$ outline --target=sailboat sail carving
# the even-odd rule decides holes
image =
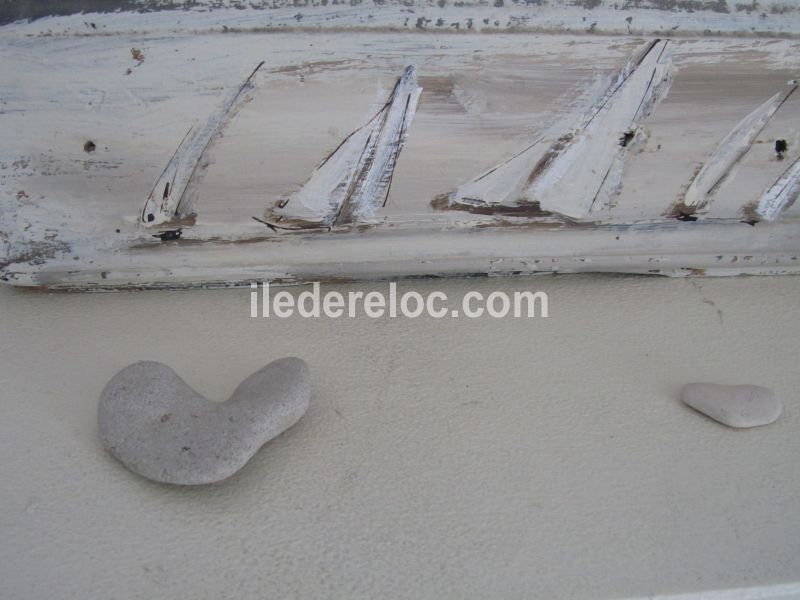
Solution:
[[[762,196],[757,205],[756,212],[767,221],[773,221],[778,219],[782,215],[783,211],[794,203],[800,195],[800,158],[797,158],[784,172],[780,177]]]
[[[684,206],[693,211],[704,207],[712,201],[714,194],[729,176],[734,168],[752,147],[758,135],[777,112],[797,89],[797,83],[792,81],[789,90],[777,93],[750,113],[736,125],[720,143],[714,152],[694,178],[684,197]]]
[[[415,112],[422,89],[418,85],[415,67],[408,66],[397,80],[384,105],[367,123],[347,136],[334,151],[319,164],[306,184],[297,192],[266,211],[264,221],[268,226],[284,229],[300,229],[331,228],[370,219],[380,207],[384,206],[388,197],[395,167]]]
[[[256,74],[265,62],[261,61],[245,80],[225,102],[221,108],[212,114],[202,126],[193,125],[187,132],[151,190],[140,215],[141,223],[147,225],[158,225],[188,216],[194,199],[198,192],[202,177],[208,166],[207,152],[218,135],[249,98],[248,92],[254,88],[253,81]]]
[[[540,138],[508,160],[475,179],[459,187],[446,198],[446,207],[439,198],[433,202],[434,208],[450,208],[486,212],[493,210],[499,212],[529,209],[543,213],[556,213],[572,218],[581,218],[591,211],[607,205],[617,190],[621,179],[623,162],[628,148],[634,140],[639,124],[666,93],[669,87],[671,62],[667,41],[656,39],[645,45],[615,77],[596,106],[577,128],[564,134],[548,145]]]

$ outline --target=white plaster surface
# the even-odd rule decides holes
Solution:
[[[56,295],[0,288],[0,507],[0,595],[4,598],[519,598],[680,596],[718,598],[788,598],[800,595],[800,374],[798,370],[800,278],[671,279],[598,276],[403,282],[400,289],[443,290],[453,298],[469,290],[543,290],[550,296],[549,319],[249,319],[249,289],[234,290]],[[189,489],[152,483],[127,471],[102,449],[96,428],[97,399],[105,383],[119,369],[142,358],[169,363],[191,385],[209,398],[225,399],[243,378],[272,359],[293,355],[306,359],[312,374],[312,405],[300,423],[265,446],[236,476],[218,485]],[[784,417],[768,428],[736,431],[699,416],[678,400],[682,385],[695,380],[765,385],[784,400]],[[341,285],[340,292],[372,288]]]

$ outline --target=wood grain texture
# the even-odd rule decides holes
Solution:
[[[800,68],[800,44],[794,38],[794,13],[774,16],[781,34],[745,28],[754,15],[744,12],[638,10],[665,26],[677,17],[699,25],[736,23],[737,37],[670,32],[669,86],[647,112],[638,111],[623,132],[610,125],[591,135],[591,148],[569,167],[551,166],[561,185],[499,210],[476,206],[442,208],[440,199],[538,144],[546,149],[587,121],[634,56],[657,38],[651,35],[593,35],[522,31],[489,34],[459,27],[459,36],[429,28],[367,27],[359,19],[394,19],[400,7],[390,2],[385,6],[335,7],[351,16],[324,21],[322,6],[307,9],[319,18],[315,31],[258,31],[254,21],[289,8],[74,15],[0,26],[0,123],[0,225],[2,281],[18,285],[81,289],[234,285],[261,278],[285,283],[319,278],[354,279],[428,275],[608,271],[681,275],[797,272],[800,243],[797,160],[800,156],[800,94],[788,94]],[[370,208],[313,230],[295,231],[275,227],[268,215],[296,195],[326,157],[380,113],[406,67],[412,65],[420,92],[412,122],[395,129],[367,154],[403,139],[402,152],[390,151]],[[189,130],[221,113],[261,61],[241,102],[212,134],[202,162],[202,185],[195,185],[190,212],[142,223],[146,200]],[[737,125],[776,95],[785,100],[760,126],[734,161],[723,159],[725,176],[715,188],[713,202],[686,204],[687,189]],[[584,181],[606,180],[600,170],[615,173],[612,190],[586,213],[572,211]],[[566,23],[595,14],[585,8],[554,3],[524,9],[532,20],[559,8]],[[645,73],[631,97],[640,99],[652,77]],[[773,149],[780,138],[788,142],[781,161]],[[616,10],[600,3],[597,14]],[[560,199],[559,188],[577,195]],[[510,181],[499,176],[495,190]],[[517,5],[490,10],[524,10]]]

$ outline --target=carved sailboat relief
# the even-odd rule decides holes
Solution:
[[[557,214],[576,219],[608,205],[620,184],[624,159],[629,148],[636,140],[641,122],[668,90],[671,63],[668,42],[656,39],[643,47],[617,75],[594,109],[579,127],[562,135],[547,147],[542,137],[505,162],[474,180],[459,187],[451,195],[434,199],[433,208],[458,208],[478,212],[499,212],[538,214]]]
[[[255,68],[241,86],[226,101],[221,109],[210,116],[203,126],[193,125],[187,132],[148,196],[140,216],[141,222],[147,225],[158,225],[175,221],[188,216],[191,212],[191,207],[203,175],[208,166],[207,152],[218,134],[248,99],[248,93],[253,87],[253,78],[264,63],[262,60]]]
[[[414,66],[408,66],[397,80],[384,105],[367,123],[347,136],[333,152],[326,157],[314,171],[308,182],[297,192],[266,211],[263,221],[271,227],[286,229],[302,229],[331,228],[370,219],[378,209],[385,205],[390,189],[395,166],[414,115],[421,89],[418,85]]]
[[[784,92],[778,92],[739,122],[722,141],[694,178],[684,197],[684,206],[679,208],[682,212],[691,213],[708,205],[721,185],[730,175],[733,169],[750,150],[757,137],[774,115],[797,89],[797,82],[790,82],[790,88]]]
[[[623,31],[620,35],[540,34],[538,29],[488,36],[464,26],[447,40],[435,20],[423,31],[403,12],[397,32],[377,29],[382,7],[348,7],[347,20],[298,21],[287,11],[288,28],[279,35],[261,29],[263,18],[240,21],[259,30],[234,30],[230,23],[248,11],[224,10],[93,15],[98,31],[79,32],[71,20],[3,25],[0,47],[16,70],[0,86],[0,282],[53,289],[96,289],[230,286],[252,282],[354,281],[420,276],[592,272],[644,273],[681,276],[800,273],[800,92],[785,83],[797,77],[796,38],[765,31],[763,40],[747,26],[731,37],[673,30],[675,11],[648,10],[647,31],[671,31],[668,43]],[[148,60],[128,74],[129,49],[145,39]],[[569,0],[548,0],[563,13],[583,22],[587,10]],[[425,88],[425,123],[414,120],[413,139],[406,140],[421,96],[417,78]],[[255,69],[269,46],[270,75]],[[449,5],[446,10],[472,17],[474,8]],[[719,19],[751,19],[744,10]],[[37,43],[17,44],[33,34]]]

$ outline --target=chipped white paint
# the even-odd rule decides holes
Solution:
[[[303,188],[265,214],[266,221],[276,227],[298,228],[311,227],[331,227],[373,218],[377,209],[385,205],[397,160],[412,122],[422,88],[418,86],[415,68],[409,65],[397,80],[383,107],[364,125],[346,137],[338,147],[319,165]]]
[[[491,169],[472,181],[461,185],[448,197],[448,205],[461,204],[468,206],[514,206],[521,200],[526,176],[530,172],[541,157],[543,136],[524,148],[507,160]]]
[[[800,157],[794,161],[794,162],[774,184],[769,188],[758,202],[757,213],[769,221],[773,221],[779,218],[783,211],[794,203],[800,195]]]
[[[797,82],[790,82],[788,91],[777,93],[740,121],[722,141],[709,159],[695,177],[685,195],[684,204],[688,207],[702,208],[710,201],[711,197],[721,184],[730,174],[731,170],[751,148],[756,138],[776,112],[784,104],[797,88]]]
[[[630,62],[596,112],[541,175],[534,180],[530,193],[532,199],[539,202],[541,209],[577,218],[582,217],[591,211],[609,204],[621,182],[624,155],[636,136],[639,122],[668,90],[669,52],[668,41],[664,40],[648,45],[640,56]],[[631,141],[623,145],[623,136],[631,136]]]
[[[150,13],[154,6],[178,4],[172,0],[137,0],[143,13],[78,14],[71,16],[43,19],[17,26],[22,35],[97,34],[134,34],[143,30],[164,35],[190,28],[197,33],[242,31],[351,30],[385,30],[420,32],[490,32],[515,31],[636,35],[666,34],[759,36],[796,35],[800,28],[800,10],[795,3],[784,0],[761,0],[755,5],[735,0],[718,0],[701,3],[677,3],[648,0],[621,3],[617,0],[593,0],[589,1],[559,0],[536,1],[518,0],[460,0],[456,3],[437,0],[383,0],[379,3],[318,1],[299,3],[295,0],[198,0],[183,4],[182,9]]]
[[[248,93],[253,87],[253,78],[264,63],[261,61],[243,83],[224,104],[220,110],[216,111],[208,118],[203,126],[193,125],[187,132],[148,196],[141,214],[141,222],[146,225],[158,225],[190,216],[194,199],[198,193],[203,174],[209,165],[206,154],[215,138],[248,98]]]
[[[450,204],[515,206],[536,203],[541,210],[579,219],[593,210],[609,205],[621,182],[625,154],[638,135],[637,124],[668,91],[670,57],[667,40],[656,40],[645,45],[612,80],[605,93],[594,101],[594,108],[581,126],[563,135],[548,147],[537,140],[510,159],[472,182],[458,188],[450,198]]]
[[[259,33],[249,11],[190,11],[81,16],[89,25],[77,29],[75,16],[0,27],[0,59],[9,66],[0,83],[3,137],[0,141],[0,277],[9,284],[78,289],[230,285],[263,278],[286,282],[325,277],[355,279],[431,275],[613,271],[676,275],[798,272],[800,210],[783,194],[781,218],[752,225],[758,200],[800,156],[800,94],[793,94],[767,124],[727,181],[731,182],[695,223],[679,223],[670,210],[683,196],[696,172],[745,113],[797,73],[800,43],[792,38],[759,40],[753,33],[733,38],[672,37],[667,44],[675,70],[648,54],[623,87],[601,112],[615,114],[585,144],[605,151],[560,164],[596,188],[590,212],[586,190],[538,208],[518,203],[517,187],[526,193],[533,154],[544,152],[558,137],[588,121],[587,106],[601,105],[605,89],[651,36],[480,34],[462,27],[460,35],[443,35],[432,30],[376,31],[351,19],[345,33],[330,22],[315,33]],[[176,151],[176,144],[198,121],[219,113],[231,91],[239,89],[247,73],[264,59],[254,89],[212,136],[213,152],[196,153],[203,194],[155,227],[142,224],[142,202]],[[499,168],[491,194],[504,198],[500,211],[488,210],[478,202],[451,210],[438,210],[437,199],[541,139],[540,143]],[[400,98],[380,110],[406,64],[415,68],[401,85],[414,120],[399,127]],[[379,122],[388,122],[374,144],[377,163],[345,146],[334,152],[348,135],[366,143]],[[334,196],[352,172],[369,175],[348,204]],[[669,91],[651,94],[642,82],[661,68],[669,73]],[[271,208],[300,189],[305,198],[285,204],[281,223],[270,222]],[[374,11],[377,24],[396,7],[344,7],[363,18]],[[790,143],[783,163],[768,150],[778,135]],[[331,154],[347,168],[314,171],[322,157]],[[659,100],[646,117],[632,105],[637,101]],[[131,64],[131,47],[141,48],[147,58],[140,65]],[[584,8],[563,6],[564,18],[588,15]],[[408,135],[400,155],[389,133]],[[677,13],[650,10],[666,26]],[[253,11],[266,23],[282,9]],[[192,177],[185,196],[192,197],[199,179]],[[624,133],[635,133],[623,149],[618,140]],[[97,145],[92,154],[82,151],[87,139]],[[246,32],[230,31],[234,17]],[[381,115],[365,127],[366,116]],[[230,27],[221,35],[212,25]],[[297,223],[314,227],[291,231]],[[182,226],[181,240],[170,235]]]

